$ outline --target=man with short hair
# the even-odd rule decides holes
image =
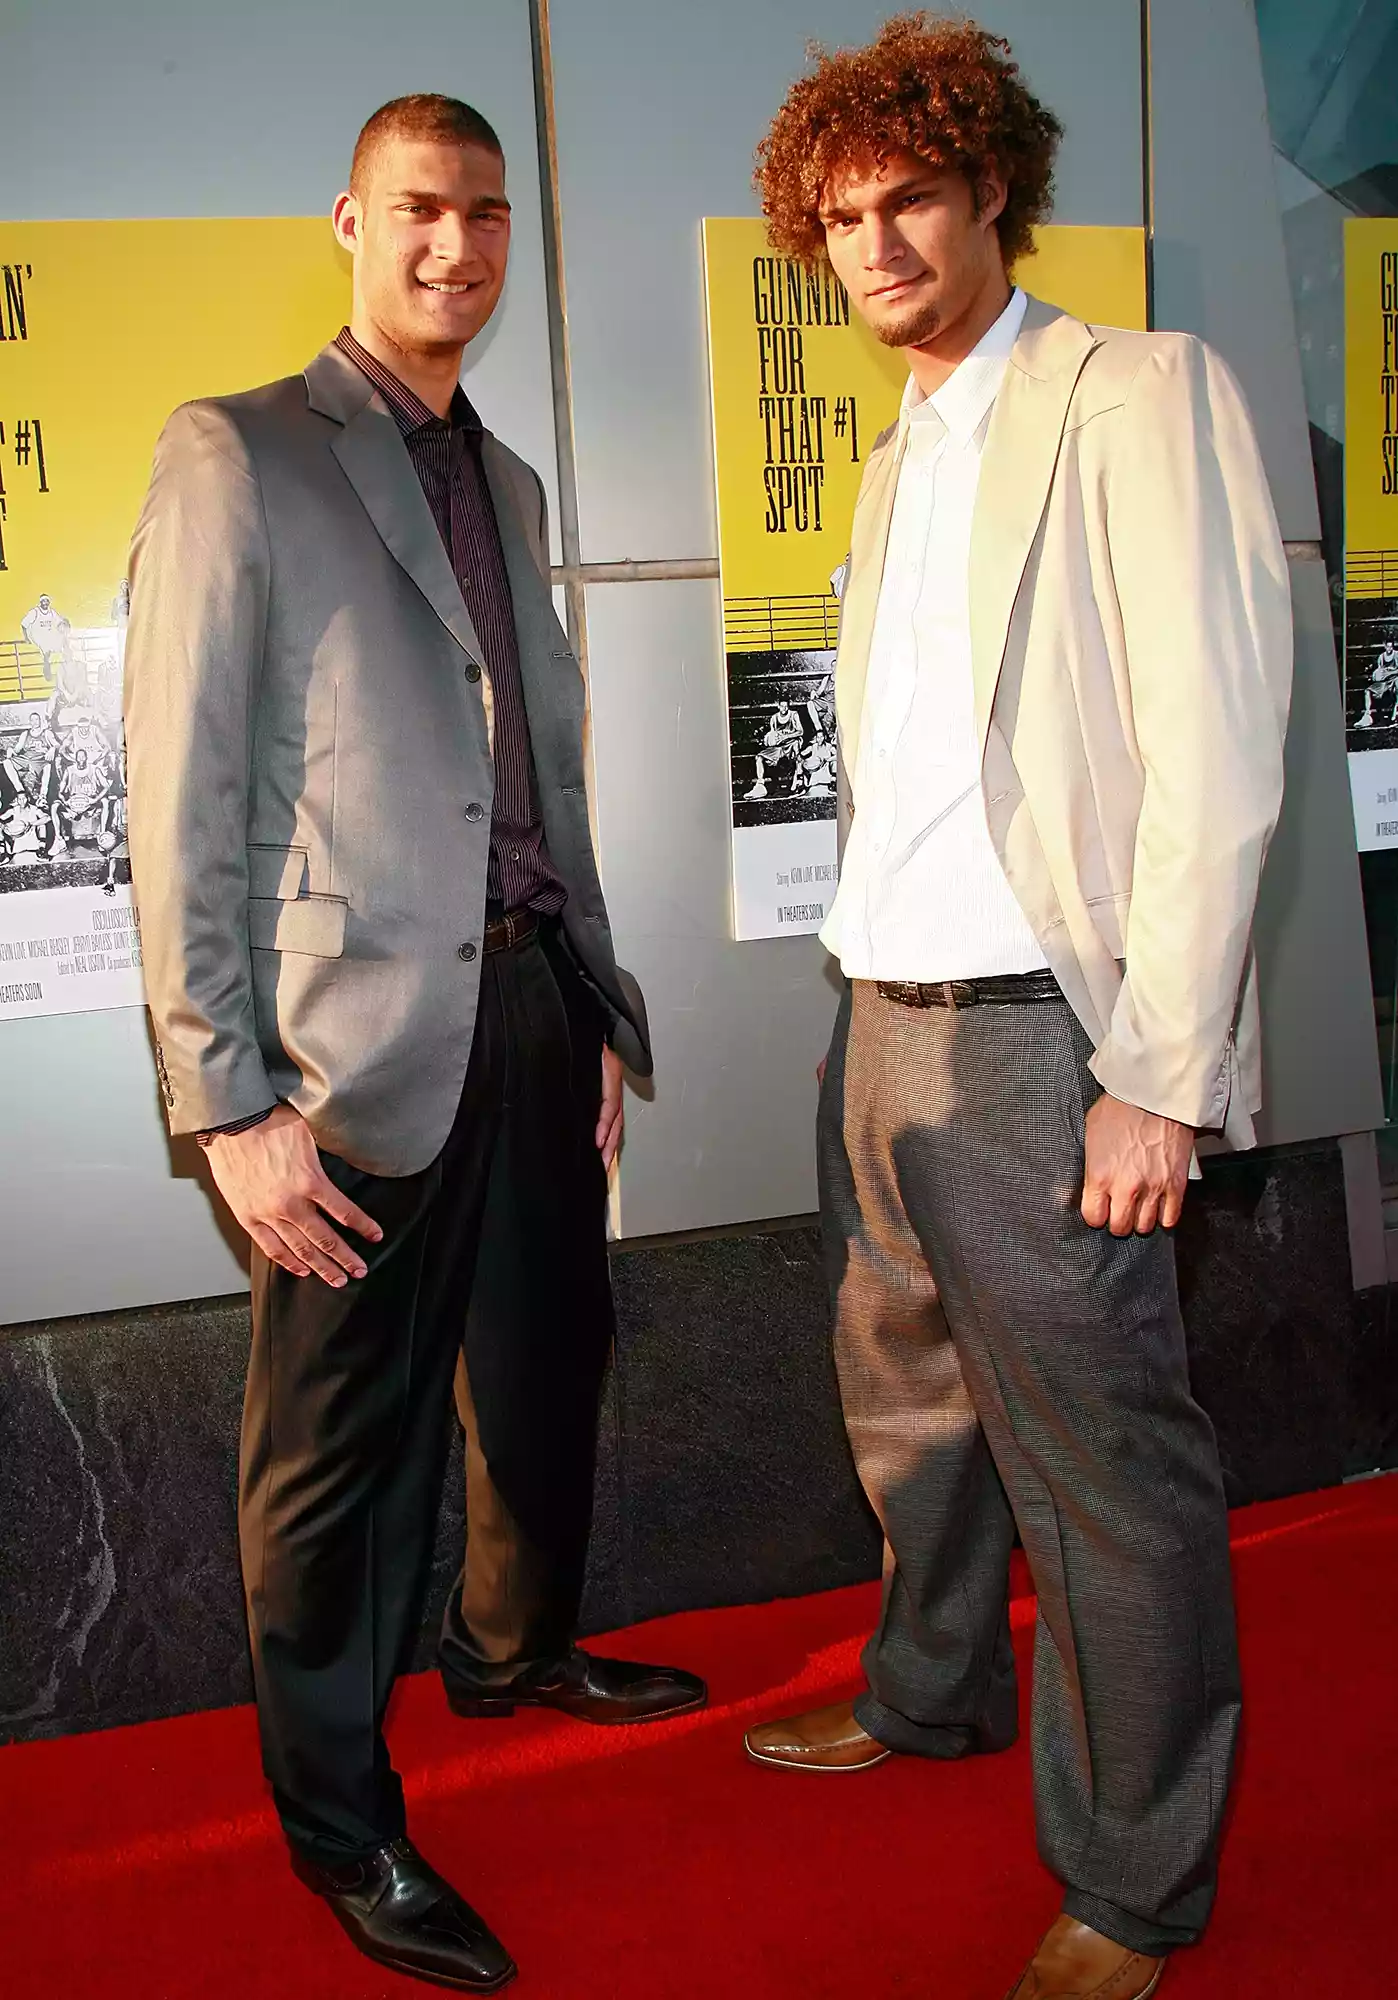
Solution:
[[[900,417],[871,452],[856,513],[837,668],[845,846],[839,891],[823,934],[848,980],[823,1078],[818,1151],[842,1396],[855,1459],[887,1534],[886,1593],[859,1700],[750,1730],[750,1755],[783,1771],[869,1771],[893,1753],[945,1759],[1005,1748],[1018,1731],[1007,1578],[1017,1527],[1039,1595],[1033,1704],[1037,1818],[1042,1855],[1066,1886],[1064,1909],[1012,1991],[1015,2000],[1142,2000],[1207,1920],[1240,1708],[1224,1500],[1213,1430],[1190,1393],[1171,1242],[1199,1129],[1251,1144],[1259,1049],[1250,932],[1260,870],[1279,806],[1291,652],[1286,564],[1246,408],[1224,363],[1196,339],[1087,326],[1019,291],[1008,274],[1048,212],[1059,123],[1025,88],[1004,44],[969,23],[892,20],[871,47],[826,56],[792,89],[762,148],[759,180],[776,249],[811,263],[825,256],[873,332],[906,355],[910,376]]]
[[[454,99],[421,95],[386,104],[363,128],[333,226],[354,263],[353,321],[300,375],[247,394],[187,405],[166,425],[134,547],[126,668],[132,856],[161,1086],[173,1131],[201,1134],[217,1186],[252,1241],[253,1336],[242,1445],[240,1531],[264,1761],[300,1877],[326,1899],[360,1949],[393,1969],[466,1991],[493,1992],[515,1972],[504,1946],[407,1841],[402,1790],[382,1740],[384,1709],[415,1634],[437,1507],[453,1375],[467,1440],[467,1558],[442,1631],[440,1663],[453,1710],[484,1718],[539,1704],[591,1722],[644,1722],[703,1704],[704,1683],[684,1672],[592,1658],[574,1646],[590,1517],[599,1397],[614,1327],[604,1230],[605,1176],[621,1133],[621,1063],[650,1071],[645,1012],[635,983],[617,967],[590,839],[583,756],[584,683],[551,605],[543,489],[536,475],[486,430],[458,384],[463,350],[492,317],[505,277],[511,226],[500,141],[482,115]]]
[[[36,647],[41,653],[45,670],[49,671],[51,660],[62,652],[69,622],[53,605],[49,594],[41,593],[36,604],[21,618],[21,633],[26,642]]]

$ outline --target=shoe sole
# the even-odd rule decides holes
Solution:
[[[490,1981],[455,1978],[431,1971],[392,1955],[369,1950],[332,1903],[329,1909],[353,1945],[368,1960],[403,1976],[450,1990],[488,1995],[499,1992],[518,1976],[518,1967],[512,1960],[507,1970]]]
[[[1158,1990],[1163,1979],[1166,1967],[1162,1964],[1148,1985],[1138,1996],[1138,2000],[1149,2000]],[[1005,2000],[1014,2000],[1023,1982],[1023,1976],[1005,1997]]]
[[[461,1719],[504,1719],[514,1714],[517,1708],[532,1708],[549,1710],[568,1719],[584,1721],[594,1726],[642,1726],[665,1721],[701,1710],[709,1704],[706,1694],[689,1702],[648,1715],[580,1715],[558,1704],[536,1698],[520,1697],[496,1701],[486,1698],[447,1698],[451,1712]]]
[[[393,1958],[367,1953],[362,1953],[373,1962],[400,1975],[447,1990],[489,1995],[499,1992],[517,1977],[518,1969],[515,1965],[488,1984],[448,1977]]]
[[[858,1764],[845,1764],[797,1763],[779,1755],[770,1755],[757,1751],[745,1739],[744,1748],[749,1760],[767,1767],[803,1773],[830,1775],[854,1775],[877,1767],[895,1753],[885,1747],[879,1756],[870,1758]]]

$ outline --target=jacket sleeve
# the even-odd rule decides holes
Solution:
[[[1239,1077],[1233,1037],[1262,866],[1280,806],[1292,663],[1290,592],[1286,561],[1255,436],[1239,386],[1222,360],[1199,341],[1180,335],[1143,363],[1128,392],[1107,501],[1109,548],[1123,626],[1133,722],[1144,775],[1127,931],[1125,982],[1091,1068],[1108,1093],[1196,1128],[1221,1128]]]
[[[248,922],[247,824],[254,716],[267,616],[270,562],[260,490],[247,450],[232,420],[214,405],[191,404],[174,413],[157,444],[152,480],[134,537],[131,561],[131,605],[125,653],[125,721],[128,751],[129,837],[149,1005],[155,1025],[158,1067],[171,1130],[177,1134],[229,1125],[277,1103],[255,1034]]]

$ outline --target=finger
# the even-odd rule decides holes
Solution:
[[[1113,1187],[1110,1205],[1110,1231],[1115,1236],[1121,1238],[1133,1233],[1140,1191],[1136,1186],[1128,1185]]]
[[[247,1226],[250,1238],[270,1263],[275,1264],[296,1278],[303,1278],[309,1275],[308,1267],[291,1253],[276,1231],[264,1224],[252,1223]]]
[[[609,1124],[604,1120],[598,1131],[598,1146],[601,1153],[604,1167],[610,1169],[619,1149],[624,1127],[623,1113],[619,1110]]]
[[[348,1282],[346,1272],[339,1262],[315,1241],[307,1229],[300,1227],[292,1218],[283,1216],[277,1219],[276,1227],[290,1250],[308,1266],[311,1272],[335,1289],[342,1289]]]
[[[1159,1219],[1160,1203],[1160,1191],[1150,1190],[1143,1195],[1138,1206],[1135,1222],[1135,1233],[1142,1236],[1150,1235],[1154,1230]]]
[[[1184,1182],[1178,1182],[1167,1190],[1162,1204],[1161,1215],[1162,1226],[1167,1229],[1174,1229],[1180,1220],[1185,1196],[1186,1186]]]
[[[339,1269],[358,1279],[367,1275],[367,1266],[362,1256],[331,1229],[318,1208],[306,1201],[304,1207],[291,1213],[287,1219],[311,1249],[330,1259]]]
[[[383,1238],[382,1228],[373,1218],[346,1197],[322,1171],[323,1186],[318,1186],[310,1198],[333,1219],[373,1243],[381,1242]]]
[[[1084,1221],[1092,1228],[1099,1229],[1106,1225],[1110,1216],[1110,1197],[1107,1188],[1097,1183],[1088,1183],[1084,1189],[1081,1205],[1081,1211]]]

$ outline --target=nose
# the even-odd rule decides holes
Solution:
[[[860,236],[861,260],[865,269],[871,271],[884,271],[892,268],[900,261],[907,248],[904,240],[889,218],[877,210],[862,217]]]
[[[464,217],[448,210],[440,216],[432,238],[432,253],[440,264],[454,271],[468,271],[479,261],[478,250],[472,233]]]

